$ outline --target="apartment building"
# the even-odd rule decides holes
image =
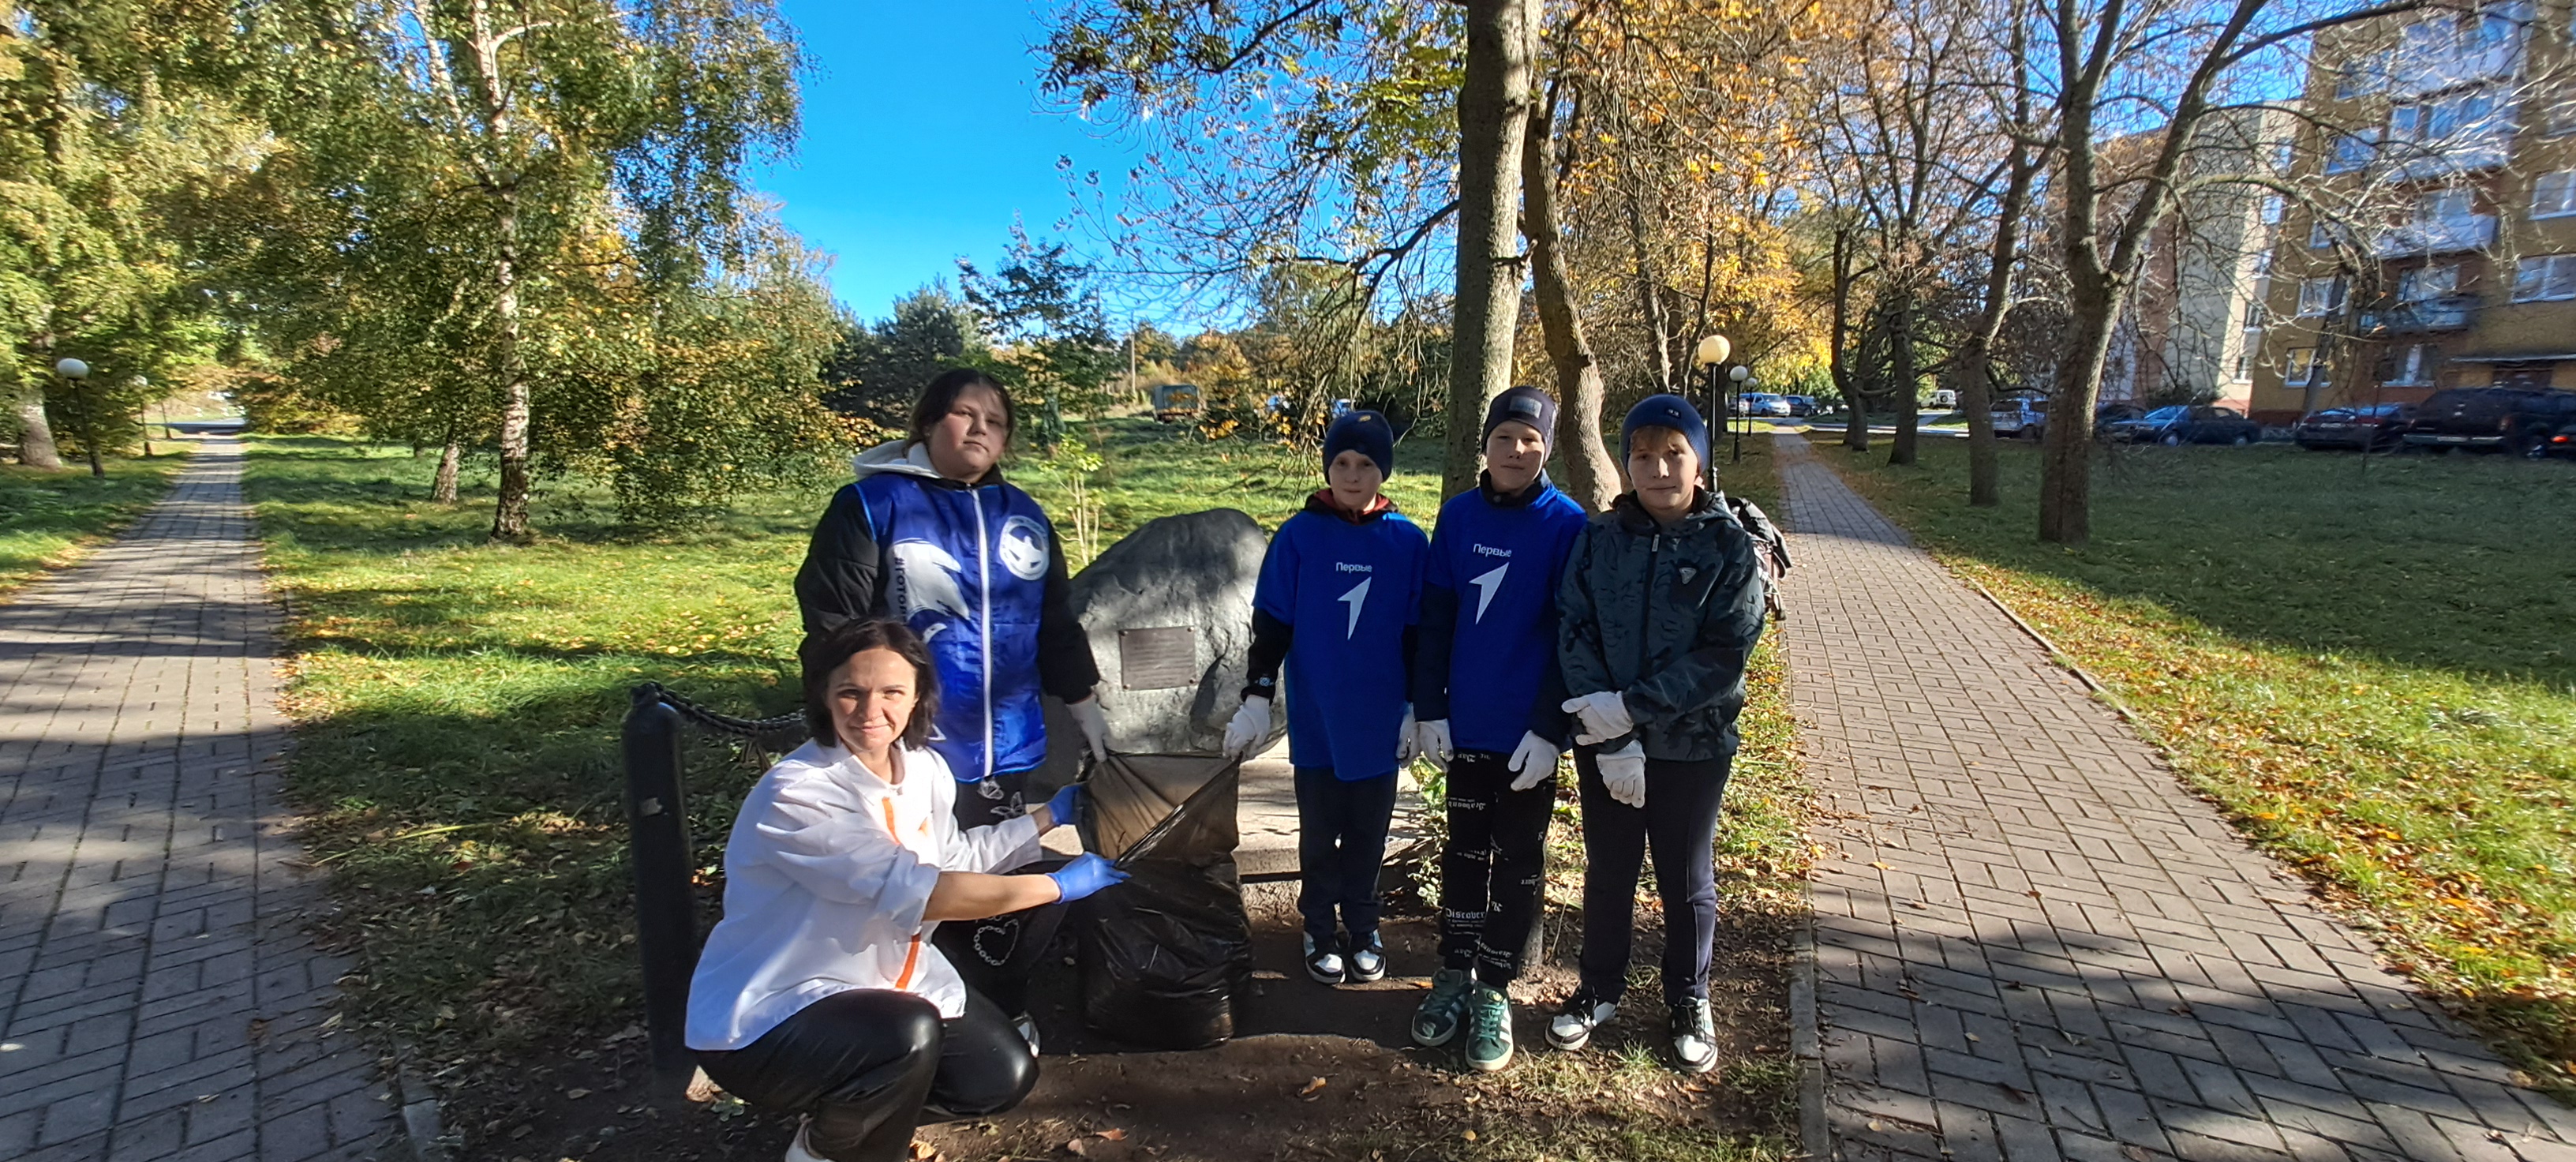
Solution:
[[[2150,235],[2136,286],[2112,337],[2100,397],[2104,403],[2209,400],[2240,410],[2247,408],[2262,337],[2260,326],[2275,233],[2284,216],[2284,201],[2251,184],[2219,183],[2194,188]],[[2209,120],[2186,159],[2184,176],[2266,172],[2280,165],[2279,147],[2295,134],[2295,119],[2284,110],[2243,110]],[[2163,139],[2160,131],[2112,142],[2102,153],[2109,167],[2135,156],[2142,167]]]
[[[2304,105],[2312,114],[2297,135],[2291,183],[2314,194],[2288,205],[2274,244],[2248,410],[2257,420],[2284,424],[2323,406],[2420,401],[2442,387],[2520,385],[2576,389],[2576,88],[2569,85],[2567,0],[2520,0],[2467,11],[2446,9],[2393,16],[2320,38],[2305,82]]]

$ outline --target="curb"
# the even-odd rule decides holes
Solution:
[[[443,1136],[440,1105],[434,1092],[412,1066],[413,1055],[406,1046],[400,1048],[395,1075],[399,1120],[408,1156],[415,1162],[452,1162],[453,1152]]]
[[[2097,700],[2103,703],[2119,717],[2133,726],[2146,726],[2122,700],[2041,631],[2029,623],[1979,581],[1945,565],[1943,570],[1971,587],[2042,648],[2053,663],[2075,676]]]
[[[1811,900],[1805,923],[1799,924],[1793,946],[1789,994],[1791,1051],[1799,1065],[1799,1141],[1805,1157],[1821,1162],[1832,1157],[1832,1144],[1825,1111],[1826,1072],[1821,1052],[1821,1027],[1816,995],[1816,962],[1813,909]]]

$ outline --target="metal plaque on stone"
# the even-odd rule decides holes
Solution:
[[[1120,629],[1118,637],[1122,688],[1126,690],[1156,690],[1194,687],[1200,679],[1195,627]]]

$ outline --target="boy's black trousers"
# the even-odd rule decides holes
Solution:
[[[1612,799],[1601,779],[1594,748],[1576,748],[1585,853],[1584,936],[1580,967],[1582,984],[1601,1000],[1616,1002],[1623,991],[1631,953],[1636,885],[1650,843],[1666,927],[1661,980],[1667,1003],[1706,998],[1716,915],[1712,849],[1732,756],[1700,761],[1646,760],[1646,806],[1633,808]]]
[[[939,1120],[995,1114],[1017,1105],[1031,1090],[1039,1076],[1036,1059],[1011,1022],[993,1003],[969,989],[963,1014],[943,1021],[935,1004],[915,993],[867,988],[836,993],[813,1002],[747,1046],[733,1051],[700,1051],[696,1057],[711,1079],[730,1093],[756,1106],[811,1115],[805,1138],[811,1151],[833,1162],[894,1162],[910,1158],[912,1134],[927,1109]]]
[[[1397,793],[1395,773],[1354,780],[1341,780],[1331,768],[1293,768],[1294,787],[1299,817],[1300,890],[1298,903],[1306,932],[1321,949],[1336,948],[1336,917],[1355,942],[1362,942],[1379,930],[1381,911],[1377,885]]]
[[[1512,791],[1508,755],[1483,750],[1460,750],[1454,753],[1447,775],[1447,837],[1441,859],[1441,955],[1443,968],[1472,972],[1475,979],[1498,990],[1517,978],[1523,967],[1522,956],[1539,913],[1545,838],[1558,786],[1554,776],[1525,791]]]
[[[1027,1014],[1029,981],[1053,940],[1068,907],[1060,902],[980,920],[943,922],[933,933],[932,942],[949,959],[971,991],[980,992],[1004,1012],[1015,1016]],[[985,781],[958,783],[953,814],[962,830],[991,825],[1026,814],[1024,794],[1028,771],[998,775]]]

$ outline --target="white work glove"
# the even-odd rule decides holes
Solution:
[[[1554,743],[1532,732],[1526,732],[1507,763],[1516,776],[1509,785],[1510,790],[1518,792],[1530,790],[1554,775],[1557,769],[1560,753]]]
[[[1437,770],[1448,771],[1454,752],[1448,719],[1417,722],[1414,728],[1415,749],[1420,756],[1428,760]]]
[[[1616,691],[1603,691],[1574,698],[1564,701],[1560,709],[1578,716],[1583,728],[1575,741],[1584,745],[1594,745],[1615,739],[1631,732],[1634,726],[1622,694]]]
[[[1645,761],[1641,743],[1631,742],[1627,747],[1615,752],[1604,753],[1597,756],[1597,766],[1607,791],[1615,801],[1637,808],[1643,808],[1646,802]]]
[[[1108,746],[1108,725],[1096,695],[1066,705],[1084,739],[1085,745],[1094,761],[1106,761]]]
[[[1399,767],[1410,763],[1418,752],[1417,724],[1412,708],[1408,704],[1399,728],[1395,760]]]
[[[1228,758],[1246,759],[1259,750],[1270,734],[1272,720],[1271,699],[1264,696],[1252,696],[1244,699],[1227,726],[1224,741],[1224,752]]]

